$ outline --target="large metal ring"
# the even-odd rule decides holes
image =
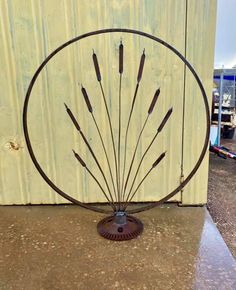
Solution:
[[[164,46],[170,50],[181,59],[192,74],[196,81],[200,89],[202,96],[205,108],[206,124],[206,130],[204,144],[202,148],[201,153],[195,165],[189,174],[185,179],[178,187],[168,194],[163,198],[158,201],[139,208],[127,211],[127,213],[131,214],[147,210],[152,208],[168,200],[184,188],[184,187],[191,179],[193,177],[200,166],[204,158],[205,154],[208,149],[209,142],[210,126],[210,113],[209,106],[206,93],[199,77],[194,69],[184,56],[177,50],[172,46],[166,42],[159,38],[138,30],[117,28],[112,28],[108,29],[104,29],[90,32],[76,37],[66,42],[53,51],[42,63],[38,68],[35,73],[29,85],[26,95],[24,103],[23,112],[23,126],[25,138],[28,150],[32,160],[36,168],[40,174],[47,183],[53,189],[60,195],[69,201],[87,209],[103,213],[111,213],[111,211],[106,210],[102,209],[83,203],[72,197],[66,193],[56,186],[46,174],[41,167],[36,158],[33,150],[29,136],[27,119],[28,105],[31,94],[32,89],[37,78],[44,67],[50,60],[52,58],[60,51],[71,44],[83,39],[94,35],[117,32],[127,33],[139,35],[153,40],[159,43]]]

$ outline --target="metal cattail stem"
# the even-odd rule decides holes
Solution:
[[[143,155],[142,156],[137,169],[135,175],[130,189],[126,199],[126,204],[129,198],[135,182],[139,171],[143,161],[146,155],[150,149],[154,142],[156,138],[161,131],[162,130],[173,111],[172,109],[173,108],[169,109],[167,113],[163,119],[160,126],[158,127],[157,131],[152,140],[146,149]]]
[[[118,168],[116,152],[114,137],[111,120],[110,114],[109,112],[107,103],[103,87],[101,81],[101,76],[98,62],[96,54],[93,51],[93,58],[94,66],[97,78],[100,88],[104,103],[108,119],[110,132],[112,141],[113,151],[115,162],[116,177],[117,185],[117,193],[119,194],[118,174]]]
[[[109,193],[111,200],[115,207],[114,201],[110,190],[110,189],[109,185],[105,176],[104,171],[103,171],[99,162],[96,156],[87,139],[83,133],[78,123],[70,109],[68,108],[66,104],[65,103],[66,110],[71,119],[82,138],[89,150],[102,175],[106,184],[107,189]]]
[[[116,210],[116,208],[114,204],[110,201],[105,191],[98,180],[91,171],[86,165],[86,164],[79,155],[78,153],[77,153],[72,149],[73,152],[75,157],[78,161],[86,170],[95,181],[101,190],[108,202],[111,206],[114,209],[112,210]]]
[[[142,184],[154,168],[156,168],[165,156],[166,152],[162,153],[153,163],[151,167],[139,183],[133,192],[134,185],[140,169],[145,157],[152,146],[159,133],[161,133],[172,113],[173,109],[169,109],[160,124],[155,135],[143,154],[137,168],[128,193],[126,198],[126,191],[131,173],[134,161],[141,138],[145,128],[152,113],[153,112],[160,94],[160,88],[157,89],[148,108],[147,115],[139,134],[126,179],[125,180],[126,164],[127,148],[130,124],[140,84],[142,78],[146,55],[145,54],[145,48],[141,56],[137,76],[137,81],[132,101],[125,133],[124,156],[123,164],[122,179],[121,178],[121,122],[122,112],[121,107],[122,98],[121,100],[122,79],[124,67],[124,47],[121,39],[119,46],[119,72],[120,76],[119,87],[119,101],[118,114],[119,118],[118,129],[118,136],[117,153],[116,150],[115,142],[110,114],[108,108],[107,102],[101,80],[102,80],[97,56],[93,50],[92,57],[97,80],[99,84],[109,124],[109,128],[111,136],[113,150],[116,175],[116,187],[115,184],[115,180],[113,177],[109,159],[102,135],[94,115],[93,112],[93,108],[86,90],[82,85],[81,90],[88,110],[91,115],[99,135],[106,158],[114,191],[114,196],[118,203],[118,205],[115,203],[108,183],[103,170],[100,165],[96,156],[87,139],[83,133],[78,122],[69,108],[65,103],[66,110],[75,127],[78,131],[91,154],[102,175],[106,185],[109,196],[105,191],[98,180],[86,165],[82,158],[73,149],[74,156],[80,164],[85,169],[95,181],[99,187],[114,211],[125,211],[127,207],[132,200]]]
[[[139,87],[139,84],[141,80],[145,61],[145,48],[141,57],[140,62],[138,73],[136,86],[134,94],[130,111],[127,125],[125,135],[125,139],[124,158],[123,167],[122,180],[122,184],[121,191],[123,194],[124,190],[124,183],[125,173],[126,161],[127,149],[128,135],[130,123],[134,107],[138,91]]]
[[[109,171],[111,178],[112,183],[115,196],[117,196],[116,190],[115,187],[114,180],[110,164],[107,152],[102,135],[96,120],[95,115],[94,117],[92,106],[88,95],[86,90],[82,85],[81,90],[81,91],[84,97],[88,110],[91,114],[96,128],[100,138],[100,140],[102,144],[103,150],[105,154],[109,170]]]
[[[140,182],[134,191],[129,200],[126,201],[126,205],[124,209],[125,211],[128,205],[132,200],[140,187],[145,180],[152,171],[161,161],[165,156],[166,154],[166,152],[163,152],[152,165],[152,166],[145,175]]]
[[[149,118],[151,114],[152,113],[157,101],[158,97],[160,93],[160,89],[161,88],[157,89],[154,95],[148,110],[148,114],[140,132],[135,148],[130,165],[129,170],[127,175],[125,184],[123,192],[123,201],[124,199],[126,190],[128,182],[132,168],[136,154],[141,137],[143,132],[145,128]]]
[[[122,117],[121,108],[121,90],[122,82],[123,66],[124,48],[122,42],[121,40],[119,47],[119,72],[120,76],[119,87],[119,106],[118,111],[119,116],[118,135],[118,173],[118,206],[120,210],[121,196],[121,192],[120,188],[121,184],[120,177],[120,151],[121,133],[121,115]]]

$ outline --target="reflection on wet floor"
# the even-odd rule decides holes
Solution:
[[[144,233],[136,239],[124,242],[115,242],[104,239],[97,234],[96,225],[103,215],[87,211],[76,206],[24,206],[0,207],[1,244],[0,259],[0,289],[100,289],[171,289],[236,289],[236,263],[215,226],[209,214],[204,207],[186,207],[182,208],[171,205],[166,205],[137,215],[144,224]]]
[[[206,218],[204,219],[204,223],[200,240],[199,247],[196,264],[195,289],[208,289],[211,284],[211,289],[235,289],[236,285],[236,262],[233,262],[233,258],[229,252],[228,248],[224,244],[223,239],[216,228],[211,219],[208,212],[206,212]]]

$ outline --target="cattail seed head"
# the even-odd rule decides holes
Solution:
[[[156,102],[160,93],[160,89],[161,88],[157,89],[155,93],[149,108],[148,113],[149,114],[151,114],[156,104]]]
[[[155,168],[161,161],[165,156],[166,154],[166,152],[163,152],[152,165],[153,168]]]
[[[101,76],[98,62],[96,54],[95,54],[93,50],[93,56],[92,54],[94,66],[97,78],[97,79],[100,83],[101,79]]]
[[[72,150],[74,154],[74,155],[79,162],[83,167],[86,167],[86,165],[84,161],[82,159],[78,154],[79,153],[76,153],[72,148]]]
[[[64,102],[64,104],[66,108],[66,110],[74,125],[79,132],[81,129],[78,123],[73,114],[66,104]]]
[[[143,52],[142,56],[141,56],[139,68],[137,79],[138,84],[141,80],[143,71],[143,70],[145,59],[145,50],[144,48]]]
[[[90,102],[86,89],[82,86],[81,91],[84,97],[84,99],[85,101],[89,112],[92,113],[93,111],[93,109]]]
[[[172,113],[173,109],[174,108],[170,108],[166,114],[159,127],[157,131],[159,133],[160,133],[168,120]]]
[[[65,102],[64,105],[66,109],[67,111],[68,109],[68,107]]]
[[[122,74],[123,72],[123,59],[124,51],[122,42],[121,40],[119,47],[119,73]]]

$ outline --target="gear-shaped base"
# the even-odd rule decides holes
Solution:
[[[103,219],[98,223],[97,227],[98,233],[102,236],[107,239],[119,241],[128,240],[135,238],[142,233],[143,230],[143,226],[142,222],[138,219],[132,216],[127,216],[126,213],[122,212],[117,212],[114,216],[110,216]]]

